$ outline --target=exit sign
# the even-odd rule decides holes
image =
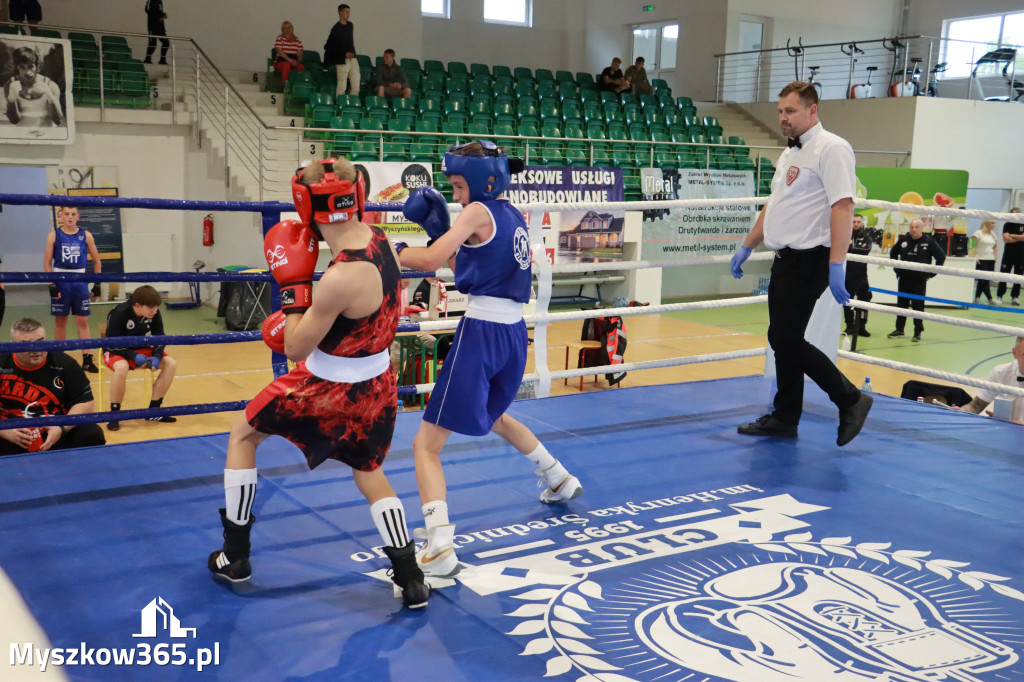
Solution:
[[[644,12],[653,12],[655,8],[654,5],[645,5],[641,7]]]

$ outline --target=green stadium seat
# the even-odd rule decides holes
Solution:
[[[550,166],[562,166],[566,165],[566,160],[559,143],[553,142],[544,142],[540,149],[540,161],[541,165]]]
[[[538,82],[543,81],[556,81],[555,77],[550,69],[542,68],[538,68],[535,72],[535,77]],[[526,67],[517,67],[517,78],[518,76],[518,68],[523,68],[525,72],[529,70],[524,68]]]
[[[540,98],[554,98],[556,99],[560,97],[557,83],[553,81],[539,81],[537,88],[537,93]]]
[[[627,149],[621,148],[616,148],[611,151],[611,157],[612,163],[615,167],[624,168],[629,168],[634,167],[635,162],[632,154]]]
[[[578,103],[573,103],[565,102],[561,108],[562,122],[567,125],[573,124],[581,126],[583,125],[584,119],[582,112],[579,107]]]
[[[508,66],[500,65],[493,65],[491,69],[492,74],[495,79],[502,78],[513,78],[513,74],[511,70]]]
[[[677,126],[670,126],[669,131],[670,136],[673,142],[690,143],[690,134],[688,128],[684,126]]]
[[[349,158],[352,161],[357,161],[370,162],[379,160],[379,156],[377,151],[377,147],[374,143],[366,141],[357,141],[352,144],[352,152]]]
[[[565,151],[564,157],[566,165],[574,167],[585,167],[590,166],[590,161],[588,156],[584,149],[570,148]]]
[[[482,96],[486,97],[490,97],[492,92],[492,82],[489,77],[477,76],[471,80],[466,91],[472,97],[478,97]]]
[[[424,60],[424,70],[427,74],[436,73],[444,74],[446,70],[443,62],[436,60]]]
[[[385,142],[383,148],[383,161],[409,161],[409,151],[407,145],[401,142]]]
[[[596,89],[592,89],[584,87],[580,87],[579,90],[580,99],[584,102],[592,101],[601,102],[601,92]]]
[[[595,147],[592,156],[592,165],[596,167],[609,167],[613,166],[612,159],[610,153],[607,149]]]
[[[469,76],[469,71],[465,62],[455,61],[448,62],[447,72],[449,76],[462,75]]]
[[[357,54],[356,57],[357,62],[360,68],[368,68],[372,69],[374,65],[373,61],[371,59],[368,55],[361,54]]]
[[[525,80],[516,82],[514,92],[517,97],[521,99],[525,97],[536,97],[536,87],[532,81]]]
[[[655,167],[663,169],[674,169],[678,168],[678,159],[675,152],[667,150],[657,150],[655,153]]]
[[[391,132],[402,133],[412,133],[415,123],[415,117],[411,118],[401,118],[395,117],[390,120],[387,127]],[[411,135],[394,135],[389,138],[391,141],[409,144],[413,141],[413,136]]]
[[[564,70],[558,70],[555,73],[554,79],[560,83],[567,81],[575,83],[576,79],[573,74],[574,73]]]
[[[672,105],[663,107],[661,112],[667,125],[671,126],[684,123],[682,112],[672,104]]]
[[[594,75],[588,72],[577,72],[575,80],[579,85],[589,84],[596,85]]]
[[[561,120],[561,114],[559,110],[559,104],[558,100],[541,100],[539,104],[538,112],[543,122],[548,119],[555,119],[560,122]]]
[[[517,115],[520,119],[525,116],[537,117],[539,120],[539,106],[536,100],[532,98],[522,98],[517,105]]]
[[[669,91],[670,93],[670,88],[666,80],[657,78],[651,80],[651,85],[655,91]]]
[[[511,80],[501,79],[494,82],[491,87],[491,92],[495,97],[514,96],[514,84]]]
[[[515,79],[528,78],[533,78],[534,75],[532,71],[529,67],[523,67],[519,66],[514,68],[512,74]],[[546,69],[542,69],[537,72],[546,71],[550,74],[550,71],[544,70]],[[539,76],[537,80],[540,80]]]
[[[645,142],[650,140],[649,131],[646,125],[642,123],[636,123],[629,125],[628,129],[629,135],[629,139],[635,142]]]
[[[624,108],[627,105],[639,105],[639,102],[636,96],[630,92],[626,91],[618,95],[620,101]]]
[[[675,102],[670,93],[663,91],[659,91],[655,93],[656,95],[658,105],[662,107],[671,106],[675,106]]]
[[[424,119],[422,118],[415,123],[415,132],[426,133],[435,133],[439,132],[439,125],[437,121],[430,119]]]
[[[668,123],[662,112],[656,109],[650,108],[644,110],[644,121],[649,125],[656,124],[663,125],[667,127]]]
[[[627,130],[625,124],[620,122],[610,122],[607,124],[608,138],[610,140],[619,140],[623,141],[628,139]]]
[[[645,122],[642,111],[638,104],[625,104],[623,107],[624,118],[627,124],[641,123]]]
[[[583,140],[588,138],[581,126],[576,124],[566,124],[564,131],[564,137],[568,139],[576,139]]]
[[[433,164],[438,162],[438,156],[433,144],[427,143],[412,143],[409,149],[409,156],[411,161],[421,163]]]
[[[600,97],[603,104],[612,103],[619,104],[619,97],[616,93],[609,91],[600,91]]]
[[[579,89],[576,84],[568,81],[562,81],[559,85],[559,96],[563,101],[573,99],[579,99]]]
[[[657,108],[658,106],[657,97],[652,93],[642,93],[637,96],[638,103],[644,108]]]
[[[403,58],[398,62],[408,77],[412,73],[421,73],[423,70],[418,59],[412,58]]]
[[[21,30],[19,26],[15,25],[3,24],[5,25],[0,25],[0,34],[5,35],[21,35]]]
[[[682,108],[694,108],[693,100],[689,97],[684,96],[680,96],[676,98],[677,107]]]
[[[563,136],[560,124],[551,119],[542,123],[541,133],[541,137],[560,138]]]
[[[64,38],[58,30],[33,27],[32,32],[33,36],[42,38],[59,39]]]
[[[471,63],[469,67],[469,72],[472,76],[481,75],[485,76],[490,77],[491,75],[490,67],[488,65],[481,63]]]
[[[524,124],[520,123],[517,129],[519,136],[524,137],[539,137],[539,135],[536,127],[530,124]]]

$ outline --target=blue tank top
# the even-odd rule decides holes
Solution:
[[[508,299],[522,303],[528,303],[531,293],[531,252],[527,228],[521,212],[504,199],[475,201],[489,211],[495,228],[492,237],[486,242],[473,245],[462,244],[456,257],[455,274],[456,288],[462,293]]]
[[[85,270],[87,265],[87,254],[86,230],[80,229],[74,234],[68,234],[57,228],[53,254],[53,267],[65,270]]]

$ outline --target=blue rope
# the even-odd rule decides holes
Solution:
[[[0,282],[34,282],[83,281],[88,283],[95,282],[190,282],[194,281],[205,282],[270,282],[274,280],[268,271],[246,273],[240,272],[210,273],[143,272],[129,273],[88,273],[66,272],[0,272]],[[316,273],[317,277],[323,273]]]
[[[994,310],[1015,313],[1019,313],[1024,312],[1024,309],[1001,306],[994,306],[970,303],[947,299],[919,295],[870,287],[868,288],[871,292],[887,294],[909,299],[916,300],[929,301],[953,305],[966,308],[974,308]]]
[[[26,194],[0,193],[0,204],[90,207],[108,207],[207,211],[225,211],[271,213],[294,212],[295,208],[292,203],[271,201],[257,202],[229,201],[207,201],[146,198],[73,196],[42,194]],[[378,202],[366,204],[365,209],[369,211],[402,211],[404,204],[400,202]]]
[[[28,418],[7,418],[0,420],[4,429],[21,428],[30,428],[59,425],[73,425],[114,421],[125,421],[150,417],[194,415],[218,412],[244,410],[249,401],[226,402],[154,408],[98,412],[71,415],[67,414]]]
[[[129,347],[134,348],[157,346],[181,346],[207,344],[222,344],[262,340],[261,331],[254,331],[191,335],[170,335],[107,337],[87,339],[48,340],[25,342],[0,342],[0,352],[61,351],[83,349],[90,349],[98,347],[113,348]]]

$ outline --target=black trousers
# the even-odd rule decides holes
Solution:
[[[975,299],[983,296],[987,299],[991,300],[992,296],[990,288],[990,281],[987,279],[976,279]],[[976,270],[983,271],[994,272],[995,260],[980,260],[976,262]]]
[[[1003,263],[1000,268],[1000,273],[1011,273],[1016,275],[1020,275],[1024,274],[1024,263]],[[1013,283],[1010,297],[1014,299],[1019,298],[1021,287],[1019,283]],[[1000,282],[997,288],[997,297],[1002,298],[1006,292],[1008,283]]]
[[[152,36],[166,36],[165,22],[161,21],[154,23],[149,23],[147,27],[147,32]],[[160,38],[161,47],[160,59],[165,61],[170,45],[170,41],[165,37]],[[156,47],[158,38],[152,37],[148,41],[146,59],[151,59]]]
[[[868,280],[865,278],[855,281],[847,280],[846,285],[847,290],[850,294],[851,298],[867,302],[872,301],[872,294],[869,288]],[[856,309],[849,307],[844,307],[844,313],[845,327],[852,332],[854,328],[854,319],[858,320],[859,329],[864,330],[868,317],[868,310]]]
[[[105,436],[101,427],[97,424],[82,424],[71,429],[55,443],[51,450],[66,449],[99,445],[105,444]],[[25,449],[4,439],[0,439],[0,456],[24,453]]]
[[[804,375],[810,377],[839,408],[852,406],[859,397],[859,391],[838,369],[826,355],[804,338],[807,326],[817,300],[828,286],[828,268],[829,250],[826,246],[806,251],[782,250],[773,262],[768,293],[769,320],[768,341],[774,352],[778,387],[774,402],[774,416],[783,423],[796,425],[802,414]]]
[[[922,296],[926,295],[926,280],[923,276],[915,273],[898,274],[898,292]],[[912,299],[899,296],[897,303],[898,307],[904,309],[911,308],[916,311],[924,312],[924,301],[919,299]],[[895,326],[896,330],[905,331],[907,317],[903,316],[897,316]],[[924,324],[922,320],[915,318],[914,323],[915,334],[920,334],[924,329]]]

